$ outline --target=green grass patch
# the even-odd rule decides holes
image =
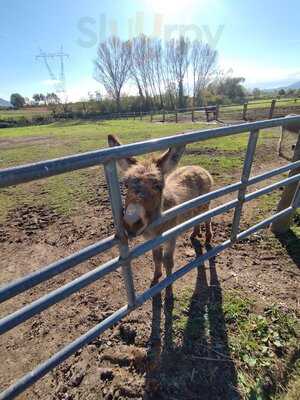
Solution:
[[[118,136],[123,144],[163,137],[193,130],[211,129],[216,126],[196,123],[177,123],[158,124],[147,121],[131,120],[116,120],[111,121],[90,122],[86,121],[76,121],[58,122],[48,125],[13,128],[0,130],[0,147],[2,140],[3,146],[0,158],[0,168],[4,168],[98,149],[107,147],[107,134],[114,134]],[[0,195],[0,221],[4,219],[9,209],[13,208],[23,200],[27,203],[39,201],[46,205],[50,206],[65,214],[70,213],[78,206],[78,202],[86,200],[88,195],[85,189],[91,182],[90,175],[80,171],[73,175],[69,174],[45,180],[46,193],[40,194],[40,185],[36,182],[31,184],[30,196],[26,186],[21,185],[19,192],[24,196],[18,195],[14,188],[9,188]],[[243,158],[243,152],[246,148],[248,140],[248,133],[239,135],[209,140],[204,142],[194,144],[188,148],[199,150],[194,154],[188,154],[183,157],[181,165],[200,165],[207,169],[213,174],[222,176],[222,183],[226,183],[233,171],[238,169],[242,166]],[[275,134],[274,131],[266,131],[261,133],[259,145],[263,143]],[[212,154],[207,154],[207,150],[212,151]],[[201,149],[206,150],[201,155]],[[73,181],[76,187],[72,187]]]
[[[243,161],[241,157],[229,156],[210,156],[202,155],[198,156],[193,154],[194,155],[188,155],[184,156],[181,162],[182,165],[199,165],[213,172],[218,174],[222,173],[231,173],[235,170],[239,168],[243,165]]]
[[[196,302],[191,289],[187,289],[176,296],[173,314],[174,318],[174,329],[176,340],[180,342],[179,337],[188,335],[190,342],[190,348],[196,349],[200,340],[202,344],[204,335],[207,343],[217,341],[216,337],[210,337],[218,331],[217,327],[221,320],[226,326],[226,338],[222,337],[228,347],[227,357],[229,356],[234,362],[237,373],[237,379],[238,389],[244,399],[250,400],[283,399],[296,399],[296,397],[284,397],[282,393],[294,393],[299,384],[297,352],[299,329],[299,323],[294,312],[282,310],[274,304],[261,311],[257,312],[256,301],[246,297],[235,291],[225,291],[222,304],[214,304],[211,300],[206,302],[198,314],[192,315],[192,304]],[[211,351],[218,353],[222,347],[219,341],[218,347]],[[202,337],[199,337],[200,323]],[[201,296],[198,301],[201,303]]]

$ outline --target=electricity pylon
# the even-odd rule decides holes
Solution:
[[[66,58],[70,58],[68,54],[64,53],[62,45],[60,50],[61,51],[59,51],[55,53],[47,53],[40,49],[40,53],[36,56],[36,59],[41,59],[43,60],[50,77],[50,79],[54,82],[55,90],[58,93],[65,93],[66,91],[66,84],[64,64],[64,59]],[[59,74],[56,75],[53,70],[49,61],[57,59],[58,59],[60,63],[60,70]]]

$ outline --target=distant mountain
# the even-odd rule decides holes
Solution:
[[[300,89],[300,81],[296,82],[286,87],[286,89]]]
[[[11,103],[5,100],[0,98],[0,108],[13,108],[13,107]]]

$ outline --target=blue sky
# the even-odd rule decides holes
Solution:
[[[65,62],[68,95],[71,100],[87,97],[87,92],[99,89],[99,84],[93,80],[93,60],[96,55],[97,43],[114,31],[124,39],[139,32],[159,36],[164,39],[182,29],[192,37],[196,36],[212,43],[218,50],[220,67],[225,70],[232,69],[235,75],[244,76],[248,86],[276,87],[300,80],[300,0],[243,0],[182,0],[178,3],[174,0],[109,0],[42,0],[0,0],[0,48],[1,52],[0,71],[0,97],[8,99],[13,91],[30,97],[33,93],[53,91],[48,73],[41,61],[34,60],[40,48],[47,52],[57,51],[62,44],[65,51],[70,54],[70,60]]]

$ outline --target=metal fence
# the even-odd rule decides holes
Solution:
[[[248,187],[264,180],[300,167],[300,160],[256,176],[250,177],[252,164],[260,129],[278,127],[291,123],[300,123],[300,116],[263,121],[194,132],[80,154],[42,162],[6,169],[0,171],[0,188],[6,187],[80,169],[103,164],[110,195],[110,200],[115,226],[116,234],[87,247],[80,251],[40,269],[26,276],[0,287],[0,302],[7,300],[61,273],[114,246],[119,245],[119,256],[34,301],[0,320],[0,335],[4,333],[81,289],[121,267],[127,294],[127,304],[55,354],[1,393],[0,399],[12,399],[22,392],[85,345],[93,340],[136,308],[190,271],[229,247],[234,243],[267,226],[272,222],[293,212],[300,204],[300,192],[299,187],[290,206],[242,232],[239,231],[241,213],[243,204],[283,186],[300,181],[300,174],[294,175],[250,193],[246,193]],[[188,144],[207,139],[239,134],[249,132],[249,139],[240,181],[200,196],[177,206],[164,212],[151,226],[157,226],[174,217],[209,201],[237,191],[236,198],[190,219],[135,247],[130,250],[122,225],[122,203],[116,161],[121,158],[143,154],[176,146]],[[135,292],[131,267],[131,261],[207,219],[221,214],[231,209],[235,210],[230,238],[190,262],[141,294]]]

